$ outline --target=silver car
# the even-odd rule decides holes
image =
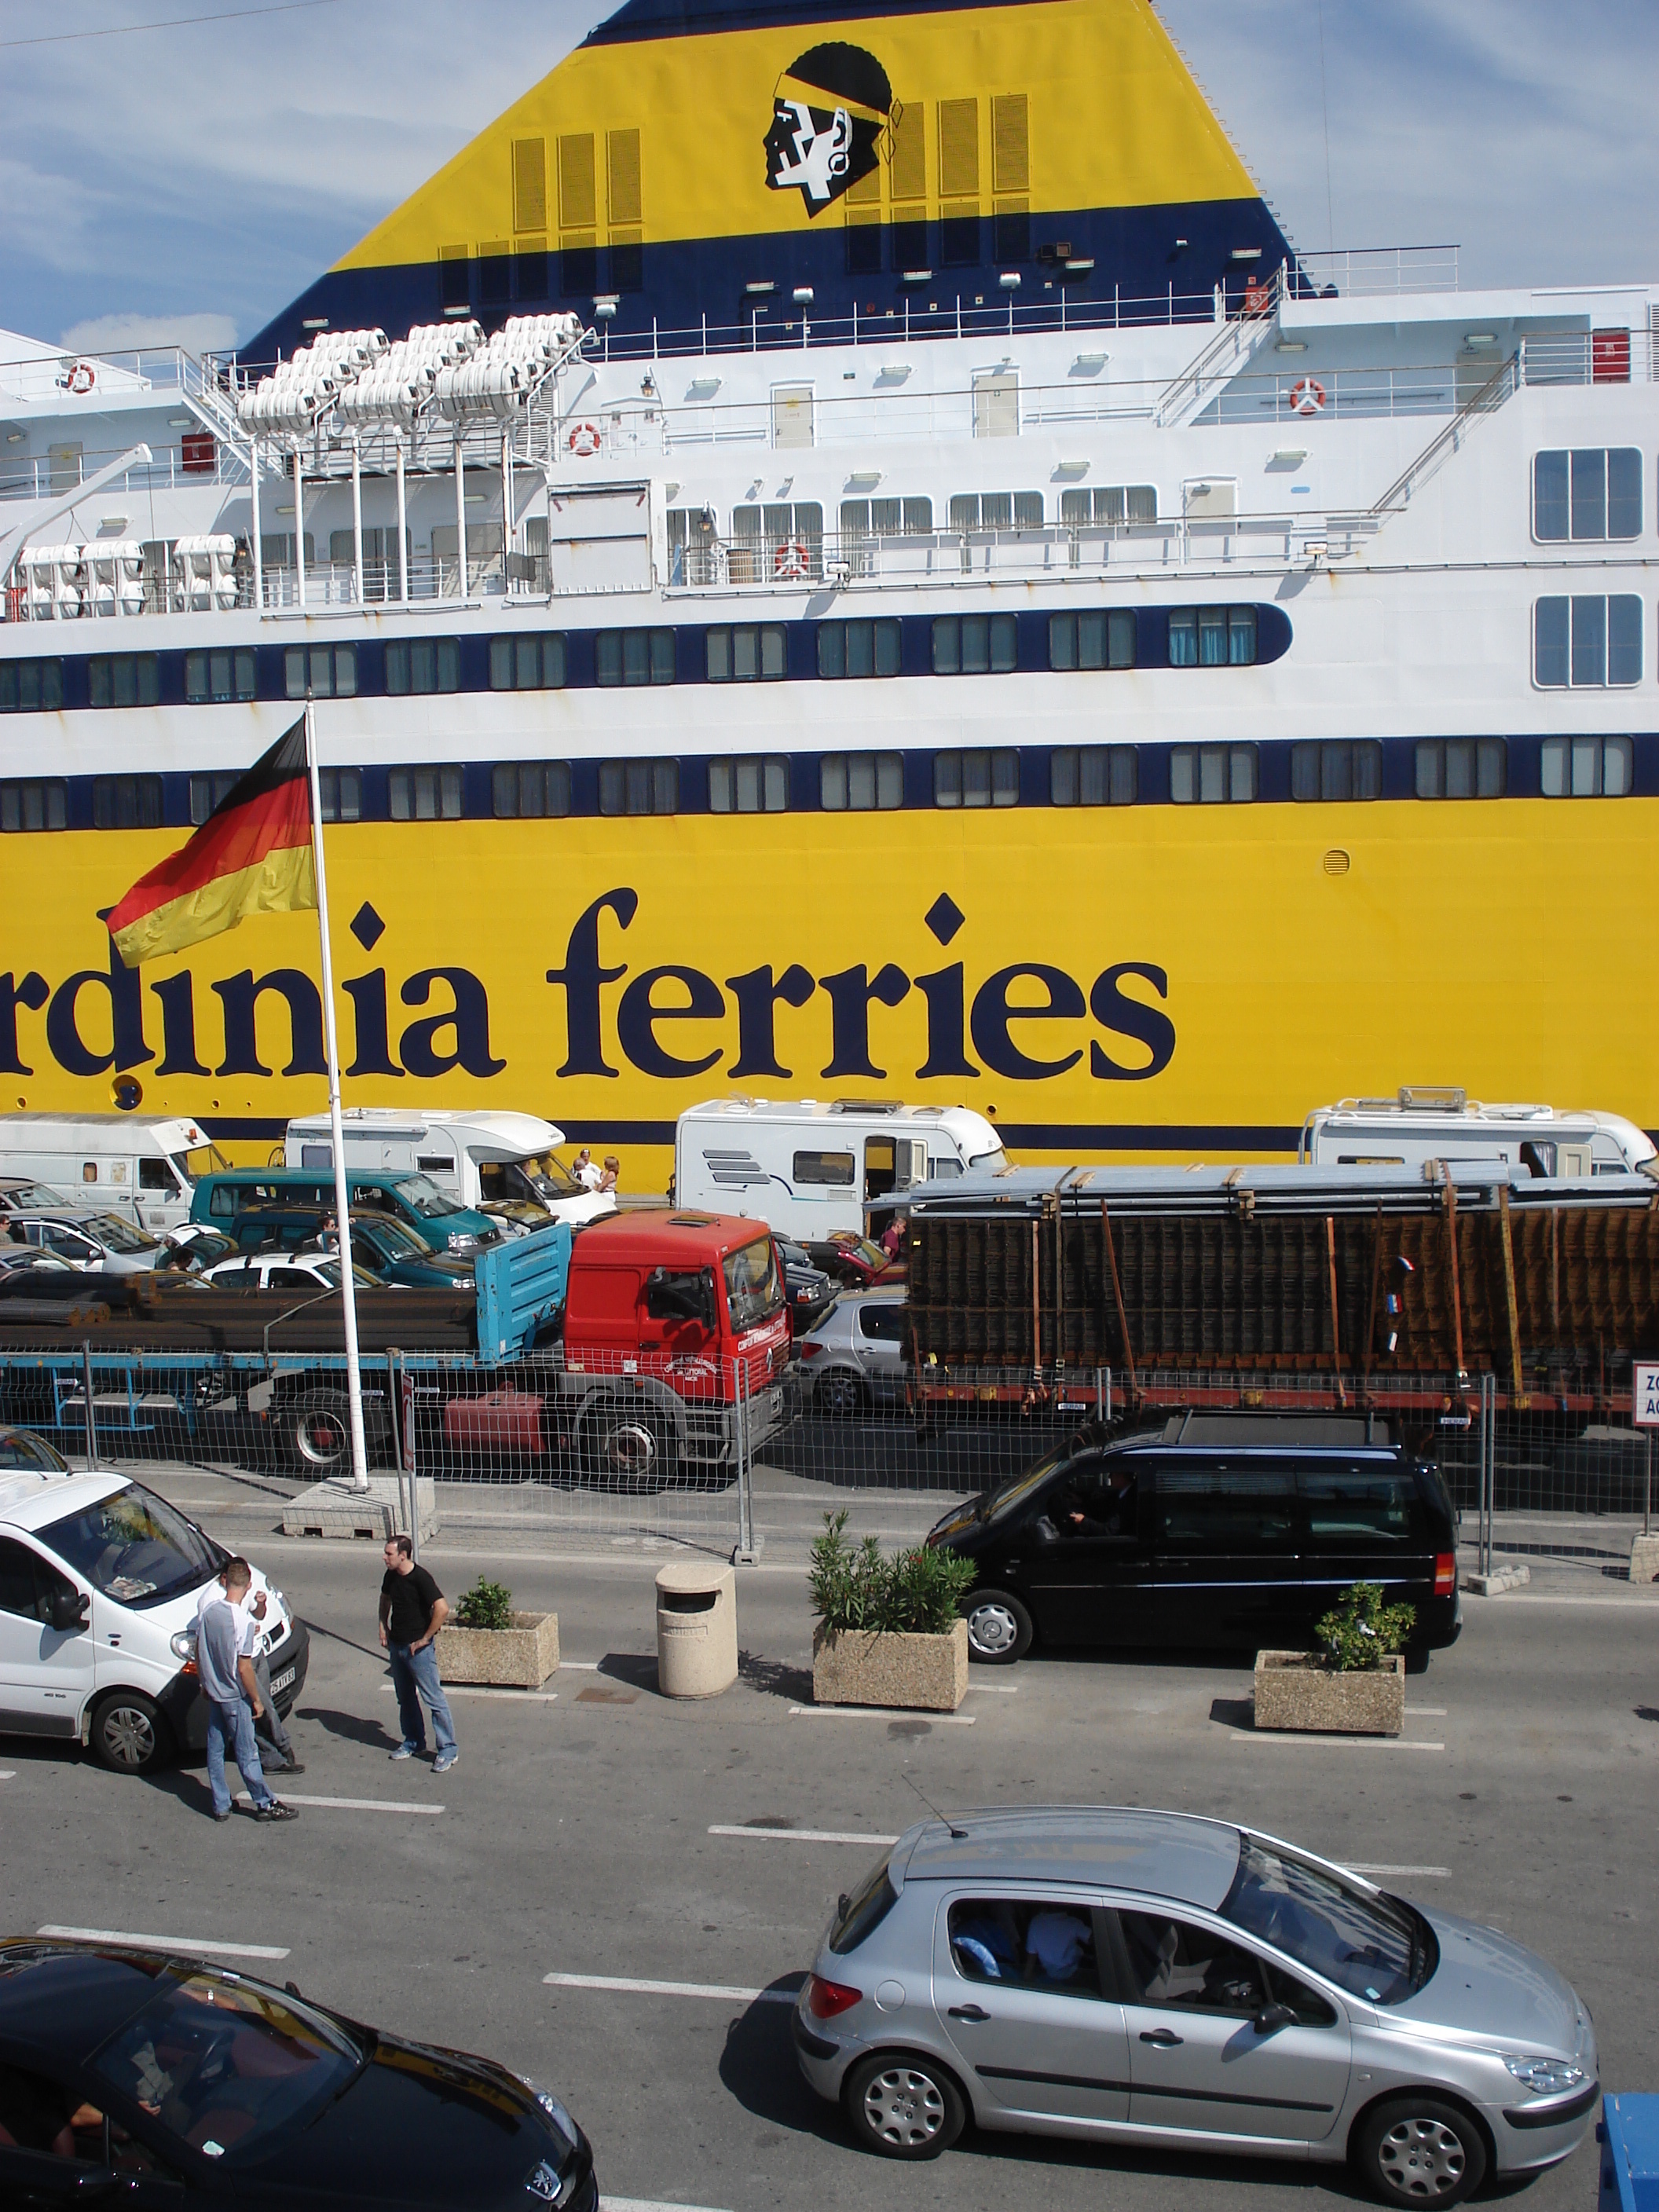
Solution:
[[[1562,2160],[1588,2134],[1601,2090],[1589,2013],[1568,1984],[1538,1958],[1495,1930],[1407,1902],[1310,1853],[1229,1823],[1140,1809],[1060,1808],[981,1812],[912,1828],[838,1906],[792,2018],[802,2072],[868,2148],[900,2159],[935,2155],[972,2119],[980,2126],[1157,2148],[1353,2161],[1379,2198],[1399,2206],[1451,2206],[1491,2176],[1525,2175]]]
[[[873,1407],[901,1402],[904,1391],[907,1308],[905,1287],[842,1293],[823,1320],[799,1340],[803,1380],[815,1409],[830,1415],[853,1415]]]
[[[125,1273],[149,1272],[167,1256],[164,1247],[119,1215],[92,1208],[65,1206],[52,1209],[21,1212],[7,1216],[6,1225],[14,1238],[20,1238],[38,1249],[53,1253],[73,1267],[92,1273]]]

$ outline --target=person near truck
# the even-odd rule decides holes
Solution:
[[[231,1817],[232,1801],[224,1768],[227,1741],[253,1803],[255,1818],[266,1824],[297,1819],[297,1811],[277,1799],[266,1785],[254,1735],[254,1717],[264,1709],[252,1660],[241,1655],[241,1626],[237,1614],[251,1583],[251,1570],[246,1559],[233,1557],[222,1571],[223,1593],[206,1604],[199,1615],[196,1663],[203,1692],[209,1701],[206,1757],[215,1820],[222,1823]]]
[[[414,1560],[412,1540],[404,1534],[390,1538],[382,1551],[386,1569],[380,1595],[379,1641],[388,1652],[403,1737],[390,1756],[395,1760],[424,1754],[427,1737],[422,1702],[431,1711],[436,1745],[434,1773],[444,1773],[455,1764],[459,1753],[451,1713],[440,1681],[434,1641],[450,1612],[447,1602],[431,1574]]]
[[[305,1771],[276,1707],[270,1671],[268,1644],[264,1626],[268,1608],[265,1591],[253,1592],[251,1584],[235,1607],[240,1629],[239,1656],[251,1659],[263,1712],[255,1717],[255,1735],[261,1753],[261,1764],[293,1775]],[[201,1617],[207,1607],[226,1595],[224,1572],[204,1586],[198,1604],[198,1634]]]

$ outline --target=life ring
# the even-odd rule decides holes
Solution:
[[[79,359],[74,362],[64,380],[65,388],[74,394],[83,395],[91,392],[95,387],[96,374],[94,365],[88,360]]]
[[[572,453],[581,459],[592,458],[599,451],[601,438],[599,428],[591,422],[583,422],[574,426],[568,434],[568,445]]]
[[[775,575],[778,580],[796,580],[805,578],[810,572],[810,558],[807,547],[799,542],[786,542],[779,545],[775,555]]]
[[[1326,400],[1325,388],[1317,380],[1304,376],[1293,385],[1289,394],[1290,405],[1297,414],[1304,416],[1314,415],[1323,410]]]

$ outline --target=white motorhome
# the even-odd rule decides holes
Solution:
[[[927,1180],[959,1176],[970,1167],[989,1172],[1007,1164],[995,1127],[975,1111],[874,1100],[772,1102],[738,1095],[704,1103],[682,1112],[676,1125],[675,1203],[763,1219],[775,1231],[799,1239],[825,1239],[838,1230],[864,1231],[867,1209]]]
[[[0,1116],[0,1174],[35,1177],[63,1194],[63,1201],[119,1215],[149,1235],[158,1237],[188,1219],[196,1174],[228,1165],[196,1122],[175,1117],[114,1112],[72,1115],[16,1111]]]
[[[348,1168],[421,1171],[463,1206],[475,1208],[515,1204],[537,1206],[574,1226],[616,1210],[615,1198],[585,1188],[556,1154],[564,1138],[559,1127],[539,1117],[513,1111],[353,1107],[343,1111],[343,1126]],[[289,1168],[332,1169],[332,1147],[329,1118],[325,1114],[292,1120],[288,1127],[284,1158]]]
[[[1486,1104],[1469,1100],[1462,1088],[1405,1087],[1392,1099],[1353,1098],[1314,1110],[1306,1120],[1298,1144],[1297,1161],[1312,1165],[1416,1165],[1447,1160],[1508,1164],[1542,1178],[1577,1178],[1633,1172],[1656,1159],[1656,1147],[1646,1133],[1622,1116],[1595,1110],[1563,1110],[1540,1104]]]

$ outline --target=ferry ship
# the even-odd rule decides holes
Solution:
[[[1290,240],[1148,1],[631,0],[235,355],[75,357],[16,337],[0,342],[0,1108],[137,1107],[187,1115],[255,1158],[323,1085],[315,919],[279,915],[136,972],[113,955],[102,916],[314,697],[348,1101],[532,1109],[659,1185],[677,1112],[723,1086],[765,1097],[884,1093],[983,1111],[1022,1158],[1272,1157],[1321,1100],[1419,1079],[1610,1108],[1659,1126],[1659,1073],[1639,1009],[1655,917],[1655,399],[1656,286],[1463,290],[1454,248],[1316,254]]]

